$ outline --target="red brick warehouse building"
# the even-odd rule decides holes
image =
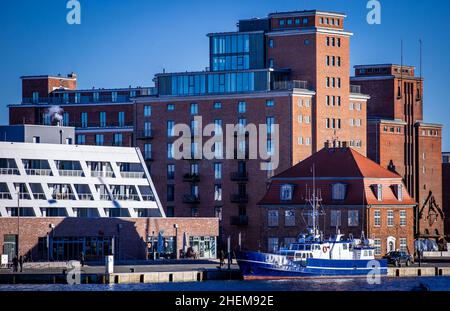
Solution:
[[[423,90],[424,78],[415,76],[415,67],[409,66],[386,64],[380,65],[369,65],[355,66],[355,77],[351,77],[352,84],[360,85],[362,91],[370,96],[367,106],[367,131],[368,157],[381,165],[398,173],[403,179],[408,191],[418,204],[415,214],[415,237],[441,239],[444,234],[444,219],[442,195],[442,172],[441,159],[442,125],[425,123],[423,112]]]
[[[313,10],[269,14],[267,18],[240,20],[237,31],[210,34],[210,52],[209,67],[207,71],[156,74],[154,88],[101,89],[77,90],[73,75],[68,77],[32,76],[22,77],[23,89],[22,104],[10,105],[10,124],[22,123],[43,124],[52,122],[46,110],[53,105],[58,105],[64,110],[62,123],[76,126],[77,143],[86,144],[140,146],[168,216],[197,216],[202,217],[219,216],[222,236],[231,235],[234,243],[241,232],[244,245],[249,248],[265,247],[267,242],[260,240],[260,215],[257,203],[265,193],[267,178],[290,167],[321,149],[326,140],[336,147],[346,142],[362,154],[366,155],[366,102],[369,97],[360,93],[360,88],[350,86],[350,38],[352,34],[344,29],[345,14]],[[279,124],[279,166],[269,171],[260,170],[260,164],[267,160],[253,159],[174,160],[171,156],[174,140],[172,129],[175,124],[184,123],[196,127],[194,116],[201,116],[204,124],[212,123],[223,127],[227,124]],[[269,136],[267,146],[274,144]],[[217,146],[220,151],[225,146]]]
[[[364,233],[366,238],[373,239],[374,243],[376,256],[381,256],[390,251],[399,249],[413,253],[414,249],[414,235],[413,214],[416,203],[409,195],[400,176],[384,168],[350,148],[330,148],[326,147],[305,160],[272,178],[266,194],[260,203],[263,222],[262,238],[268,241],[269,252],[283,245],[286,246],[295,241],[301,231],[306,232],[307,227],[312,227],[311,206],[309,200],[314,192],[315,196],[319,198],[321,215],[318,220],[320,230],[326,236],[335,234],[337,229],[346,234],[351,234],[357,239]]]

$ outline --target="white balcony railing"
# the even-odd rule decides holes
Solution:
[[[83,175],[83,171],[81,170],[58,170],[60,176],[69,177],[82,177]]]
[[[93,195],[91,194],[78,194],[79,201],[80,200],[86,201],[93,200]]]
[[[53,194],[53,199],[60,200],[76,200],[75,195],[72,193],[56,193],[58,194]]]
[[[51,169],[25,169],[26,174],[28,175],[47,176],[51,176],[52,172],[51,173]]]
[[[101,194],[99,195],[100,199],[100,200],[105,201],[110,201],[111,199],[109,194]]]
[[[33,193],[33,196],[35,200],[46,200],[46,198],[45,193]]]
[[[140,200],[138,195],[136,194],[113,194],[114,200],[121,201],[138,201]]]
[[[145,201],[155,201],[155,199],[154,195],[142,195],[142,199]]]
[[[144,178],[145,173],[143,172],[121,172],[122,179],[123,178],[133,178],[137,179]]]
[[[16,168],[0,168],[0,174],[3,175],[18,175],[20,174],[18,169]]]
[[[109,178],[114,176],[113,171],[91,171],[91,177],[105,177]]]
[[[12,198],[11,194],[7,192],[0,192],[0,199],[3,200],[11,200]]]

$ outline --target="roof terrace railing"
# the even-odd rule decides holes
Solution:
[[[361,86],[359,85],[350,85],[350,93],[359,94],[361,94]]]
[[[307,90],[308,88],[308,83],[307,81],[297,80],[291,80],[289,81],[274,81],[272,85],[272,89],[275,90],[288,90],[299,89],[303,89]]]

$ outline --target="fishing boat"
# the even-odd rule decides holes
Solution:
[[[312,223],[305,234],[301,234],[294,243],[273,253],[266,253],[254,251],[240,251],[235,255],[240,269],[245,279],[270,279],[316,277],[347,277],[382,276],[387,274],[387,261],[383,259],[375,260],[374,240],[365,239],[363,230],[361,238],[355,239],[352,235],[346,236],[336,229],[336,234],[326,239],[319,229],[319,216],[325,215],[321,204],[320,189],[316,190],[313,185],[313,189],[308,198],[306,212],[312,219]]]

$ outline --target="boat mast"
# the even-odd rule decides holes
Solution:
[[[318,232],[316,215],[316,211],[317,205],[316,207],[317,201],[316,194],[315,175],[315,165],[313,162],[313,169],[312,167],[313,173],[313,192],[312,205],[313,209],[312,211],[313,229],[313,234],[316,235],[317,235]]]

